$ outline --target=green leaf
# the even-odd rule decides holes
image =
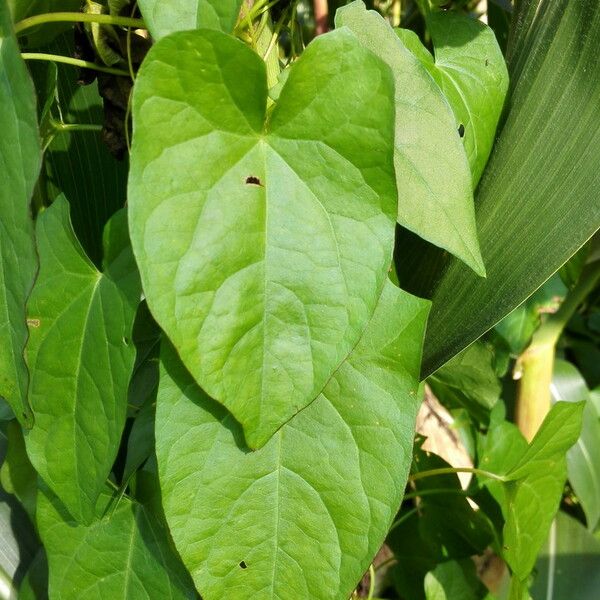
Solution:
[[[32,463],[45,482],[63,502],[74,518],[86,522],[93,518],[94,508],[116,455],[125,421],[128,385],[134,361],[134,349],[130,342],[132,326],[139,295],[124,292],[110,276],[110,268],[103,276],[89,261],[74,235],[69,219],[68,202],[60,197],[38,217],[36,233],[40,260],[40,271],[28,305],[30,336],[27,348],[28,363],[31,370],[30,401],[36,417],[35,427],[26,435],[27,450]]]
[[[0,470],[0,482],[4,490],[11,494],[15,495],[26,511],[29,517],[34,521],[37,490],[37,474],[31,464],[27,455],[21,427],[15,420],[7,424],[8,443],[6,456]]]
[[[249,447],[261,447],[279,427],[314,399],[357,342],[378,303],[391,261],[395,221],[396,191],[393,164],[393,80],[389,68],[344,29],[315,39],[294,65],[265,126],[267,93],[264,61],[242,42],[219,32],[204,30],[174,34],[158,42],[150,51],[138,75],[133,99],[134,136],[129,185],[130,229],[148,306],[196,380],[211,397],[224,404],[242,425]]]
[[[398,191],[398,222],[424,239],[453,253],[481,275],[486,274],[478,245],[469,169],[452,111],[440,90],[417,59],[410,53],[385,20],[376,11],[366,11],[363,1],[358,0],[338,10],[336,16],[336,27],[349,27],[362,44],[383,59],[392,69],[395,79],[396,122],[394,159]]]
[[[600,584],[600,542],[577,521],[563,512],[559,512],[552,526],[548,540],[541,551],[536,564],[536,575],[531,591],[534,599],[542,598],[546,600],[570,600],[576,597],[579,600],[597,600]]]
[[[123,481],[127,481],[135,471],[141,467],[148,458],[152,455],[154,448],[154,436],[155,404],[147,404],[141,408],[133,423],[129,436],[127,447],[127,453],[123,476]]]
[[[445,259],[435,248],[427,248],[408,234],[399,239],[397,268],[402,287],[417,295],[432,298],[433,305],[427,333],[422,374],[426,377],[494,325],[529,296],[590,238],[600,225],[600,196],[594,191],[600,188],[600,131],[596,106],[600,105],[600,63],[596,58],[600,41],[600,5],[594,0],[543,2],[539,0],[525,0],[517,4],[511,56],[515,57],[509,67],[512,86],[505,123],[479,187],[476,199],[478,234],[487,273],[487,280],[480,280],[457,261]]]
[[[505,521],[503,533],[503,554],[515,576],[524,581],[533,568],[537,554],[545,539],[558,508],[566,477],[566,452],[577,440],[581,427],[581,419],[584,403],[573,403],[561,402],[554,405],[529,447],[515,426],[505,422],[496,431],[492,429],[482,448],[481,466],[505,477],[507,483],[488,482],[488,488],[500,504]]]
[[[54,12],[75,12],[80,10],[81,6],[80,0],[6,0],[10,9],[15,23],[29,17],[36,15]],[[35,47],[50,42],[59,34],[63,31],[73,26],[69,23],[49,23],[25,30],[20,34],[21,42],[29,47]]]
[[[493,600],[491,595],[477,576],[474,563],[469,560],[459,562],[453,561],[438,564],[435,569],[426,575],[424,584],[426,600]]]
[[[165,512],[174,541],[201,594],[207,600],[224,598],[235,590],[236,600],[260,597],[328,599],[348,597],[381,545],[402,498],[411,459],[416,413],[420,348],[428,307],[426,302],[408,295],[388,282],[374,318],[353,353],[335,373],[321,395],[312,404],[283,426],[263,448],[252,453],[244,446],[240,428],[224,409],[207,397],[184,369],[171,347],[164,347],[157,410],[156,450]]]
[[[5,0],[0,0],[0,128],[0,214],[0,396],[5,398],[22,424],[31,428],[32,415],[27,402],[28,374],[23,355],[27,337],[27,329],[25,317],[25,304],[31,289],[37,268],[37,263],[29,204],[41,165],[41,151],[37,125],[34,89],[13,34],[9,12]]]
[[[501,389],[501,383],[495,372],[494,361],[494,354],[491,347],[482,342],[476,342],[455,357],[428,379],[428,383],[436,397],[446,406],[450,408],[465,408],[473,418],[485,423],[489,420],[489,413],[500,397]]]
[[[491,151],[508,87],[509,79],[504,57],[498,45],[494,32],[479,20],[453,12],[432,12],[427,18],[427,26],[432,38],[434,50],[434,57],[423,47],[414,32],[400,29],[398,35],[403,39],[409,36],[413,38],[411,49],[419,44],[422,49],[416,54],[438,84],[453,109],[458,128],[462,133],[464,145],[472,172],[473,188],[479,181]]]
[[[72,520],[61,510],[59,501],[50,494],[40,492],[37,510],[38,527],[48,556],[50,597],[56,600],[75,600],[84,597],[145,600],[194,598],[193,590],[170,543],[167,529],[156,516],[142,505],[123,497],[115,508],[112,495],[106,492],[101,495],[96,510],[96,519],[87,527]]]
[[[153,37],[157,40],[172,32],[203,28],[220,30],[229,33],[233,30],[237,20],[243,0],[139,0],[139,6],[145,21]]]
[[[561,401],[576,402],[585,401],[581,434],[577,442],[567,453],[567,468],[569,480],[577,497],[583,508],[586,515],[588,529],[594,530],[600,518],[600,415],[591,400],[585,381],[575,366],[563,360],[556,360],[551,388],[553,400],[557,402]]]
[[[99,267],[101,263],[103,228],[112,215],[125,205],[128,165],[126,160],[118,161],[109,152],[100,132],[90,131],[60,131],[54,138],[45,155],[45,169],[42,180],[44,192],[51,201],[62,193],[70,200],[71,218],[77,236],[90,259]],[[78,85],[78,71],[65,65],[58,70],[58,97],[62,118],[65,123],[102,126],[104,122],[103,102],[96,81],[88,85]],[[72,39],[65,34],[61,36],[45,51],[70,57],[74,51]],[[59,114],[54,115],[58,120]]]
[[[19,600],[48,600],[48,568],[46,556],[44,549],[40,548],[29,566],[21,584],[19,587],[18,596]]]

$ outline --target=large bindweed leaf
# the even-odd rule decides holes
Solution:
[[[56,600],[73,600],[85,598],[153,600],[158,599],[174,600],[194,598],[193,588],[172,546],[166,526],[162,523],[161,518],[142,504],[123,497],[115,507],[113,496],[104,490],[99,499],[93,522],[87,526],[75,522],[61,509],[59,501],[49,492],[40,492],[37,509],[38,528],[48,557],[49,575],[49,596]]]
[[[575,366],[563,360],[556,360],[555,363],[551,390],[554,401],[585,402],[581,433],[576,443],[567,453],[567,467],[569,480],[577,497],[586,515],[589,530],[594,530],[600,518],[600,416],[590,397],[590,394],[584,379]]]
[[[37,264],[29,204],[41,164],[41,151],[38,131],[34,90],[31,80],[19,52],[19,48],[12,32],[11,18],[5,0],[0,0],[0,132],[0,261],[0,395],[6,399],[20,422],[28,426],[32,426],[32,415],[27,403],[28,374],[23,355],[27,337],[25,304],[34,280]]]
[[[544,2],[540,0],[525,0],[517,4],[509,70],[512,88],[507,104],[506,119],[476,196],[478,234],[487,273],[487,280],[479,279],[457,261],[445,258],[434,248],[427,248],[407,232],[400,241],[398,267],[401,285],[413,293],[431,298],[433,303],[424,352],[423,376],[428,375],[494,325],[529,296],[590,238],[600,225],[600,122],[596,111],[600,101],[600,6],[596,0]]]
[[[508,88],[509,78],[504,58],[493,31],[479,20],[449,11],[430,13],[427,23],[434,47],[433,57],[412,30],[399,29],[398,34],[412,50],[435,80],[452,106],[462,136],[472,173],[473,185],[477,185],[489,157]]]
[[[93,518],[95,505],[116,456],[125,420],[128,386],[135,356],[134,348],[130,342],[132,326],[140,290],[134,293],[128,285],[120,288],[120,276],[129,271],[115,261],[101,274],[89,261],[74,235],[69,219],[68,202],[60,197],[39,216],[36,230],[41,269],[28,305],[30,329],[27,356],[31,372],[30,401],[36,418],[35,427],[26,434],[27,451],[34,466],[45,482],[61,500],[76,520],[88,522]],[[107,249],[106,256],[122,257],[122,252]],[[134,265],[130,250],[129,262]]]
[[[345,29],[317,38],[294,64],[275,107],[265,125],[267,93],[265,63],[245,44],[220,32],[205,30],[173,34],[155,44],[137,76],[133,102],[134,134],[129,185],[130,230],[149,308],[195,379],[209,395],[225,405],[242,425],[249,446],[261,447],[283,423],[311,402],[356,344],[379,300],[391,261],[395,221],[396,189],[393,165],[393,81],[390,69]]]
[[[312,404],[283,426],[261,450],[251,452],[244,446],[240,428],[228,412],[205,395],[182,366],[172,347],[163,348],[156,426],[157,455],[165,513],[176,546],[205,600],[242,600],[260,597],[276,599],[309,598],[316,600],[347,598],[381,545],[401,501],[411,460],[418,396],[418,368],[428,304],[387,284],[374,318],[353,353],[334,374],[321,395]]]
[[[577,441],[581,428],[581,420],[584,403],[574,403],[560,402],[552,408],[529,446],[515,426],[505,422],[490,430],[481,451],[481,467],[505,477],[506,481],[502,483],[495,481],[488,482],[488,487],[500,505],[505,521],[503,532],[503,555],[518,580],[525,580],[534,566],[537,554],[546,538],[553,519],[558,509],[567,474],[565,453]]]
[[[216,29],[229,33],[233,30],[238,17],[243,0],[139,0],[139,6],[145,21],[154,38],[158,39],[172,32],[202,28]]]
[[[424,68],[398,38],[387,22],[376,11],[367,11],[363,2],[358,0],[338,10],[335,25],[349,27],[362,44],[382,58],[392,69],[395,79],[396,122],[394,160],[398,190],[398,222],[426,240],[451,252],[481,275],[485,274],[477,237],[469,168],[458,132],[456,120],[443,94]]]

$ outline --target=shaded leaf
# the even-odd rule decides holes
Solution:
[[[48,567],[46,555],[44,549],[40,548],[31,563],[19,588],[19,592],[18,596],[19,600],[48,600]]]
[[[585,381],[574,365],[562,360],[556,360],[551,388],[552,396],[554,401],[585,402],[581,433],[576,443],[567,453],[567,467],[568,477],[575,493],[585,512],[589,530],[594,530],[600,518],[600,415],[591,400]]]
[[[123,481],[127,481],[135,471],[141,467],[148,458],[152,455],[154,448],[154,436],[155,404],[147,404],[141,408],[133,423],[129,436],[127,448],[127,454],[123,477]]]
[[[356,343],[377,305],[391,261],[396,193],[393,165],[393,81],[389,68],[346,31],[336,31],[314,40],[293,67],[265,126],[267,92],[265,65],[258,55],[240,41],[219,32],[204,30],[173,34],[152,47],[136,80],[133,108],[135,125],[129,185],[130,229],[148,306],[196,380],[208,394],[225,405],[242,425],[249,447],[261,447],[281,425],[313,400]]]
[[[59,502],[52,495],[40,492],[37,511],[38,527],[48,556],[50,597],[57,600],[79,599],[83,597],[91,597],[129,600],[133,598],[142,600],[191,598],[195,597],[187,576],[170,544],[166,527],[142,505],[123,497],[114,508],[112,495],[105,492],[100,496],[94,521],[88,526],[78,524],[61,511]]]
[[[440,564],[426,575],[424,584],[426,600],[492,600],[492,596],[477,576],[474,563],[470,560],[460,561],[451,561]]]
[[[491,348],[483,342],[476,342],[455,357],[428,379],[428,383],[436,397],[445,405],[450,408],[465,408],[473,418],[485,423],[489,420],[489,412],[498,400],[501,392],[501,384],[494,367],[494,354]]]
[[[423,67],[407,49],[386,21],[375,11],[366,11],[363,1],[357,0],[336,12],[336,27],[349,27],[363,45],[375,53],[391,67],[395,78],[396,123],[394,160],[398,191],[398,222],[421,237],[453,253],[482,276],[485,272],[478,245],[469,169],[452,111],[440,90]]]
[[[223,408],[208,398],[185,371],[171,346],[163,348],[161,378],[157,406],[157,455],[165,512],[174,541],[205,600],[219,599],[236,590],[236,600],[263,596],[275,599],[294,598],[347,598],[380,548],[402,498],[411,459],[416,414],[420,347],[428,304],[401,291],[388,282],[374,318],[353,353],[334,374],[322,394],[312,404],[283,426],[261,450],[250,452],[243,444],[240,428]]]
[[[34,88],[20,53],[19,47],[13,34],[9,11],[5,0],[0,0],[0,128],[0,214],[0,396],[4,397],[21,423],[31,428],[33,418],[27,402],[28,373],[23,356],[27,335],[25,304],[34,280],[37,264],[29,204],[41,165],[41,152],[37,124]]]
[[[478,234],[487,273],[487,280],[480,280],[457,261],[448,260],[433,248],[428,248],[407,234],[400,238],[397,263],[401,285],[413,293],[433,299],[432,315],[428,326],[422,375],[428,375],[498,322],[529,296],[590,238],[600,225],[600,196],[595,192],[600,186],[600,130],[596,106],[600,103],[600,58],[597,51],[600,40],[600,5],[594,0],[544,2],[540,0],[525,0],[517,5],[509,70],[512,86],[505,123],[478,190],[476,199]]]
[[[531,594],[534,600],[570,600],[575,597],[579,600],[596,600],[600,586],[600,542],[577,521],[563,512],[559,512],[552,525],[548,539],[540,553],[536,565],[536,575],[531,590]]]
[[[129,343],[139,293],[127,295],[110,276],[110,267],[105,275],[97,271],[85,255],[71,228],[67,200],[59,198],[38,217],[36,233],[40,263],[39,275],[28,305],[30,337],[27,349],[28,363],[31,370],[30,401],[36,416],[36,424],[26,437],[27,450],[32,463],[45,482],[58,496],[76,519],[88,522],[93,518],[95,504],[106,480],[117,452],[125,420],[127,401],[127,390],[134,360],[134,347]]]
[[[153,37],[157,40],[172,32],[203,28],[220,30],[229,33],[233,30],[238,17],[243,0],[139,0],[139,6],[145,21]]]

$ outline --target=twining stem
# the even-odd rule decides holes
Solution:
[[[419,472],[409,475],[409,481],[415,481],[426,478],[439,475],[459,473],[471,473],[499,481],[506,482],[506,477],[487,471],[472,467],[443,467]]]
[[[388,532],[388,534],[408,520],[415,514],[419,511],[419,507],[415,507],[405,513],[398,519],[393,523]]]
[[[51,61],[94,70],[111,74],[129,77],[129,73],[125,70],[99,65],[95,63],[75,58],[52,54],[42,53],[22,53],[21,55],[24,60],[40,60]]]
[[[52,121],[52,127],[58,132],[63,132],[86,131],[102,131],[103,126],[98,124],[79,124],[63,123]]]
[[[449,488],[436,488],[432,489],[426,489],[410,492],[404,495],[403,500],[407,500],[415,498],[419,498],[424,496],[437,495],[447,494],[464,496],[468,496],[467,492],[461,489]]]
[[[550,409],[551,405],[551,385],[553,373],[556,345],[565,327],[577,309],[600,281],[600,261],[595,261],[584,268],[576,285],[567,295],[557,312],[549,316],[534,334],[530,344],[518,359],[515,371],[519,376],[515,413],[515,421],[528,442],[532,440]]]
[[[105,24],[117,26],[130,27],[137,29],[146,29],[146,25],[142,19],[101,14],[97,14],[74,12],[56,12],[32,16],[15,23],[15,33],[18,34],[27,29],[40,25],[53,22],[85,22]]]

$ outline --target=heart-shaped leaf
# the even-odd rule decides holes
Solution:
[[[37,264],[29,204],[41,165],[41,150],[37,124],[34,88],[24,63],[20,56],[18,45],[13,35],[10,14],[5,0],[0,0],[0,132],[0,259],[0,395],[7,400],[20,422],[30,427],[33,421],[27,402],[28,373],[23,356],[27,335],[25,304],[34,280]]]
[[[397,29],[398,34],[433,77],[448,100],[454,112],[471,168],[473,185],[477,185],[490,154],[509,83],[508,72],[504,58],[493,31],[479,20],[449,11],[431,13],[426,20],[432,39],[435,57],[430,54],[413,30]]]
[[[398,222],[402,225],[428,241],[447,250],[462,260],[481,276],[485,271],[478,244],[474,212],[470,171],[458,130],[456,119],[443,94],[426,70],[404,45],[387,22],[376,11],[367,11],[362,0],[357,0],[336,12],[336,25],[350,28],[364,46],[374,52],[391,67],[395,78],[396,121],[395,130],[395,152],[394,159],[398,191]]]
[[[115,506],[116,499],[105,490],[100,497],[93,522],[87,527],[72,520],[61,509],[60,503],[50,492],[39,492],[37,511],[38,528],[48,557],[50,597],[59,600],[75,600],[84,597],[117,600],[153,600],[157,598],[172,600],[193,599],[194,595],[192,586],[170,542],[168,531],[160,516],[141,504],[122,497]]]
[[[173,539],[202,596],[207,600],[236,596],[236,600],[262,597],[275,599],[294,598],[328,599],[347,598],[381,545],[401,501],[411,461],[415,420],[419,402],[417,395],[421,343],[429,304],[387,284],[373,319],[353,353],[334,374],[321,395],[312,404],[283,426],[261,450],[251,452],[244,446],[240,428],[225,410],[206,396],[187,373],[171,348],[163,348],[161,378],[157,403],[156,444],[163,503]]]
[[[243,0],[139,0],[140,10],[153,37],[157,40],[166,35],[173,32],[203,28],[222,30],[228,33],[232,31],[238,17]]]
[[[264,61],[243,43],[220,32],[202,30],[173,34],[152,47],[137,77],[133,101],[134,135],[129,186],[130,230],[148,305],[192,375],[210,396],[225,405],[242,425],[249,446],[261,447],[283,423],[312,401],[357,342],[378,303],[391,261],[396,205],[396,190],[393,163],[394,85],[390,69],[345,29],[317,38],[293,66],[275,108],[266,120],[267,87]]]
[[[29,397],[35,416],[35,426],[26,435],[27,450],[32,463],[44,481],[61,500],[75,519],[88,522],[93,518],[95,505],[117,454],[126,414],[128,385],[135,357],[133,345],[129,342],[140,289],[132,289],[128,269],[123,268],[123,251],[107,249],[105,256],[115,259],[102,274],[91,264],[74,235],[69,218],[68,202],[60,197],[38,217],[36,230],[40,269],[28,306],[30,336],[27,347],[27,358],[31,373]],[[127,284],[122,289],[117,286],[122,276]],[[129,265],[135,266],[129,248]],[[107,241],[116,241],[113,236],[107,236]]]

